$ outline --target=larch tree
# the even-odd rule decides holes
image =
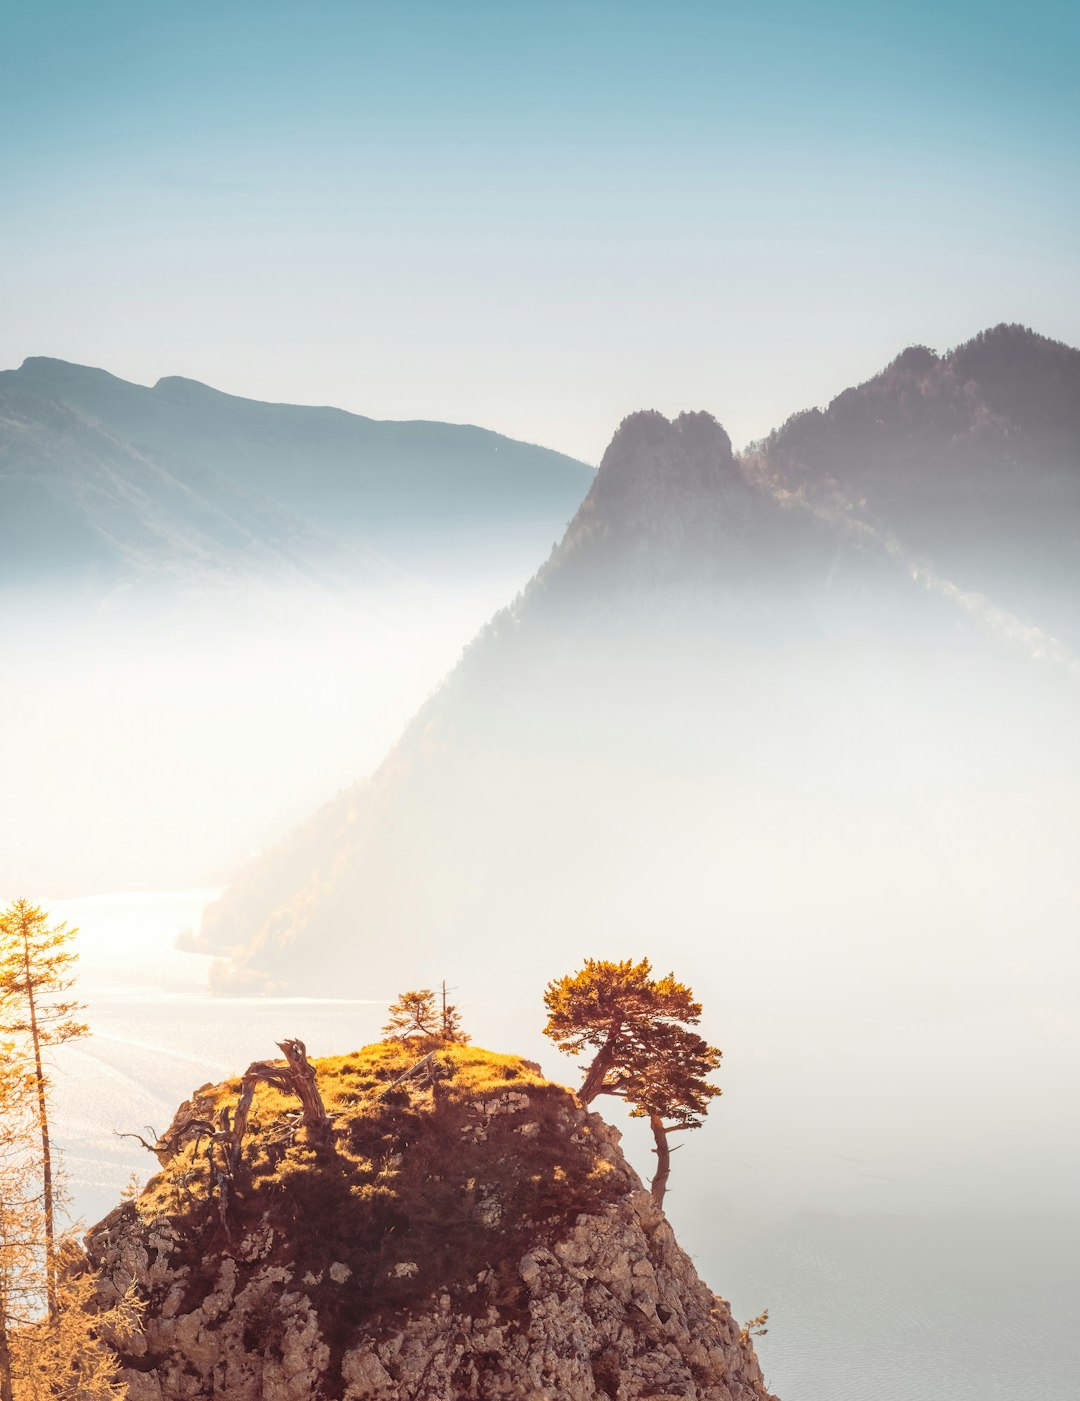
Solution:
[[[39,1317],[20,1329],[13,1337],[14,1401],[125,1401],[128,1395],[117,1350],[130,1343],[141,1332],[143,1305],[134,1283],[104,1311],[97,1296],[97,1280],[75,1238],[64,1234],[58,1243],[57,1317]]]
[[[43,1057],[46,1050],[90,1034],[87,1026],[76,1018],[83,1005],[65,996],[74,984],[73,971],[77,956],[70,946],[76,932],[63,923],[51,926],[44,910],[21,898],[0,915],[0,1034],[11,1046],[12,1063],[18,1069],[25,1064],[33,1103],[40,1154],[46,1295],[49,1318],[55,1321],[58,1310],[56,1223],[56,1193],[48,1111],[50,1083]]]
[[[20,1067],[11,1042],[0,1043],[0,1401],[12,1401],[18,1331],[36,1318],[44,1301],[42,1278],[44,1232],[41,1217],[41,1196],[32,1147],[34,1126],[28,1077]]]
[[[25,901],[17,901],[0,916],[0,1401],[119,1401],[127,1395],[116,1350],[139,1331],[142,1306],[133,1287],[102,1313],[95,1276],[72,1231],[57,1232],[55,1210],[63,1180],[62,1163],[54,1162],[48,1122],[49,1081],[44,1060],[47,1050],[88,1032],[75,1018],[80,1005],[69,997],[75,956],[69,945],[75,933],[62,924],[50,928],[46,913]]]
[[[648,1117],[654,1138],[658,1166],[650,1188],[658,1204],[663,1201],[670,1172],[670,1133],[700,1126],[711,1099],[720,1094],[719,1088],[709,1083],[708,1077],[719,1065],[722,1053],[689,1028],[699,1023],[702,1009],[689,988],[676,981],[672,973],[656,979],[647,958],[639,962],[588,960],[580,972],[549,983],[544,996],[549,1019],[544,1029],[563,1052],[577,1054],[589,1048],[595,1051],[578,1095],[586,1105],[603,1093],[627,1100],[635,1117]]]

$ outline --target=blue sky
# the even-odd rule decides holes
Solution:
[[[641,406],[710,408],[741,443],[871,373],[912,340],[944,348],[999,320],[1021,320],[1052,336],[1080,343],[1079,7],[1065,4],[805,4],[526,0],[359,3],[7,3],[0,18],[0,365],[43,353],[100,365],[140,382],[179,372],[255,397],[334,403],[376,416],[469,419],[596,460],[621,415]]]

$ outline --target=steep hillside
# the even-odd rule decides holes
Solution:
[[[325,1129],[297,1125],[294,1102],[269,1085],[257,1089],[236,1169],[210,1168],[204,1125],[237,1108],[241,1082],[203,1087],[180,1111],[158,1147],[164,1168],[136,1201],[123,1205],[89,1233],[90,1258],[103,1269],[105,1305],[134,1279],[147,1301],[145,1335],[125,1361],[131,1401],[194,1401],[227,1394],[231,1401],[492,1401],[544,1396],[552,1401],[677,1396],[687,1401],[750,1401],[768,1396],[751,1345],[732,1322],[729,1307],[702,1284],[663,1216],[620,1153],[617,1133],[529,1062],[465,1047],[444,1047],[424,1069],[419,1051],[385,1043],[342,1058],[316,1062],[316,1085],[330,1120]],[[423,1073],[400,1081],[410,1066]]]
[[[907,852],[927,805],[953,795],[980,813],[989,800],[1067,784],[1078,759],[1067,718],[1074,700],[1068,669],[1036,664],[1027,634],[914,577],[903,554],[883,548],[877,536],[775,496],[748,478],[723,431],[709,416],[640,414],[624,422],[564,540],[515,605],[492,622],[372,779],[340,795],[307,825],[251,866],[204,919],[204,946],[231,955],[218,969],[219,986],[312,990],[352,985],[383,990],[384,948],[415,958],[414,975],[424,981],[436,950],[460,939],[456,969],[480,979],[506,929],[527,961],[578,948],[636,892],[639,912],[663,909],[674,878],[689,931],[762,919],[762,873],[790,865],[789,878],[768,890],[769,924],[788,936],[853,881],[886,880],[887,851]],[[993,839],[1008,870],[1020,851],[1000,826]],[[969,851],[955,868],[959,879],[974,878]]]

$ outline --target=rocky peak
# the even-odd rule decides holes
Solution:
[[[729,437],[721,425],[707,412],[684,412],[671,422],[657,411],[640,411],[623,419],[602,459],[592,493],[598,498],[610,502],[654,498],[659,491],[669,499],[719,490],[742,481]]]
[[[240,1081],[202,1088],[180,1111],[162,1142],[163,1169],[137,1200],[119,1207],[87,1239],[106,1305],[134,1279],[147,1301],[145,1335],[124,1360],[131,1401],[195,1401],[228,1395],[230,1401],[524,1401],[585,1401],[606,1396],[624,1401],[747,1401],[768,1396],[751,1345],[732,1320],[728,1305],[702,1284],[666,1220],[620,1152],[617,1132],[565,1090],[544,1080],[532,1063],[464,1047],[445,1047],[424,1063],[409,1047],[383,1045],[315,1065],[318,1087],[334,1125],[329,1139],[310,1136],[278,1089],[262,1084],[251,1105],[242,1163],[224,1199],[200,1125],[216,1119],[238,1099]]]
[[[683,588],[719,583],[740,587],[770,570],[785,547],[776,540],[778,505],[746,477],[723,427],[707,412],[682,413],[672,421],[652,410],[633,414],[622,422],[605,454],[590,491],[540,580],[545,593],[579,593],[595,586],[606,592],[669,587]]]

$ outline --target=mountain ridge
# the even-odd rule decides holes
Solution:
[[[112,571],[122,577],[249,573],[278,565],[316,577],[383,572],[387,564],[423,568],[423,550],[406,538],[410,529],[425,541],[439,530],[458,559],[524,549],[530,554],[568,519],[594,473],[568,456],[472,425],[423,420],[381,421],[332,407],[267,403],[225,393],[191,378],[167,376],[148,389],[98,369],[45,357],[28,357],[19,370],[0,371],[0,492],[6,506],[4,533],[23,540],[17,560],[37,555],[39,575]],[[50,524],[62,529],[74,517],[75,524],[63,532],[69,551],[51,548]]]
[[[749,470],[773,487],[887,532],[961,589],[975,589],[1080,649],[1080,351],[1017,325],[1001,323],[940,356],[925,347],[909,347],[872,378],[835,396],[825,409],[814,408],[792,415],[780,428],[748,448],[743,456]]]

